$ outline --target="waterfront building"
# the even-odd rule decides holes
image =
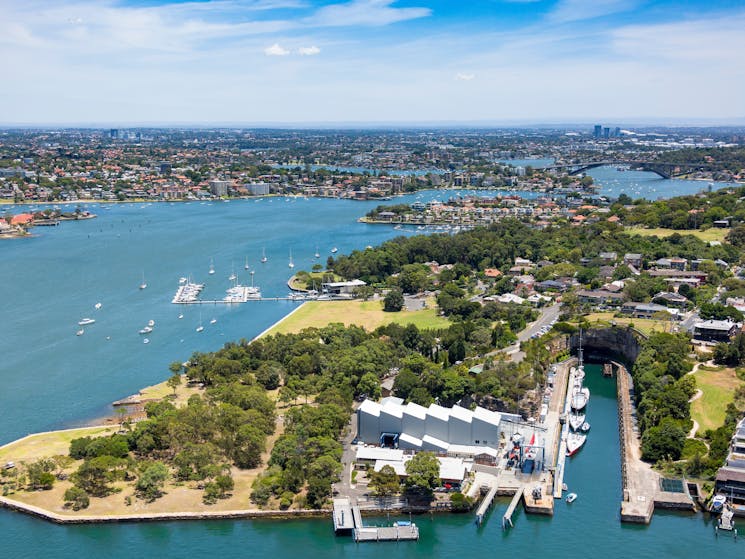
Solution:
[[[718,471],[716,477],[715,492],[725,495],[731,503],[741,509],[745,509],[745,417],[738,423],[732,438],[730,446],[730,451],[724,465]]]
[[[223,180],[210,180],[209,183],[209,188],[211,193],[216,196],[227,196],[228,192],[228,188],[231,186],[231,181]]]
[[[447,453],[452,445],[499,448],[501,414],[479,407],[473,411],[457,406],[447,408],[434,404],[426,408],[414,403],[404,404],[400,398],[389,397],[378,403],[371,400],[365,400],[358,409],[358,439],[366,443],[388,445],[410,450],[429,450],[440,453]]]

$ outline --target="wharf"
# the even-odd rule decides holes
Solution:
[[[562,499],[563,479],[565,471],[566,453],[566,443],[570,426],[566,420],[570,411],[570,399],[568,387],[574,385],[574,374],[571,369],[574,359],[561,364],[557,368],[557,373],[554,386],[556,391],[552,401],[552,410],[548,413],[560,416],[556,422],[554,443],[552,447],[555,451],[553,498]],[[563,424],[561,418],[564,418]]]
[[[524,494],[524,487],[522,484],[515,493],[508,508],[504,514],[502,521],[502,526],[504,530],[509,524],[509,527],[513,527],[512,517],[520,501]]]
[[[523,490],[523,500],[526,513],[549,515],[553,515],[554,511],[554,498],[550,491],[551,487],[550,483],[546,482],[540,482],[530,485],[526,485]]]
[[[337,535],[351,534],[356,542],[401,541],[414,541],[419,539],[419,530],[414,522],[397,522],[392,526],[364,526],[359,506],[351,504],[350,499],[346,498],[334,498],[333,503],[333,510],[332,515],[334,526],[334,530]]]

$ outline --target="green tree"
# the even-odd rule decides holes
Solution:
[[[647,429],[644,433],[642,439],[642,457],[645,461],[656,462],[662,459],[668,458],[672,460],[677,460],[680,458],[684,445],[686,433],[674,419],[665,417],[658,426]]]
[[[386,312],[397,312],[402,310],[404,306],[404,299],[402,290],[399,288],[393,288],[385,295],[383,303],[383,310]]]
[[[164,485],[169,476],[169,471],[167,466],[161,462],[154,462],[146,467],[138,479],[135,485],[135,491],[137,496],[148,502],[152,502],[161,496]]]
[[[373,490],[376,495],[381,496],[386,496],[393,495],[399,492],[400,488],[400,480],[393,467],[389,465],[384,465],[379,471],[370,473],[369,478],[369,488]]]
[[[74,486],[67,489],[64,494],[65,507],[69,507],[76,511],[83,509],[88,508],[90,501],[88,494],[79,487]]]
[[[357,385],[356,394],[366,394],[368,398],[375,400],[379,399],[381,395],[381,388],[379,379],[375,373],[370,372],[363,375]]]
[[[439,475],[440,465],[434,453],[428,451],[419,452],[410,460],[406,463],[405,468],[407,473],[406,486],[409,492],[427,495],[431,495],[433,489],[439,485]]]
[[[175,398],[177,388],[181,385],[181,378],[180,374],[176,373],[170,377],[167,381],[168,387],[172,389]]]
[[[42,458],[26,466],[28,482],[31,489],[36,490],[48,490],[52,488],[56,477],[52,473],[56,466],[55,462],[51,459],[47,458]]]

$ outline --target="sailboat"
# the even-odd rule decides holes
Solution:
[[[585,444],[587,437],[585,434],[570,432],[567,438],[566,451],[567,456],[572,456]]]
[[[262,250],[262,254],[261,263],[266,263],[268,259],[266,256],[264,247]]]
[[[288,265],[290,269],[294,268],[294,263],[292,259],[292,254],[290,250],[289,258],[289,262]]]
[[[246,256],[244,267],[245,270],[249,270],[249,266],[247,257]]]
[[[234,270],[234,266],[232,266],[232,270],[230,276],[227,278],[231,281],[233,281],[237,279],[237,275],[236,275]]]
[[[335,253],[338,252],[338,248],[337,247],[334,247],[331,249],[331,253]]]
[[[318,244],[316,247],[315,255],[314,253],[315,258],[320,258],[320,254],[318,248]]]
[[[579,431],[584,423],[586,418],[585,414],[581,413],[573,413],[569,415],[568,420],[570,427],[573,431]]]
[[[213,260],[211,259],[210,263],[209,274],[212,275],[215,273]]]
[[[196,328],[196,332],[202,332],[204,329],[202,322],[201,312],[200,311],[199,326]]]
[[[97,311],[98,310],[102,307],[102,303],[99,302],[94,305],[94,307]]]
[[[143,290],[147,288],[147,284],[145,280],[145,276],[143,271],[142,276],[142,281],[139,287],[140,290]]]

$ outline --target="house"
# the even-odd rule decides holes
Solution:
[[[498,269],[494,268],[486,268],[484,271],[484,275],[489,278],[497,278],[502,276],[502,274]]]
[[[664,258],[660,258],[653,263],[657,269],[667,269],[683,271],[686,269],[687,264],[687,260],[682,258],[672,257],[668,257]]]
[[[547,280],[534,284],[534,288],[538,291],[556,291],[563,292],[568,289],[568,284],[564,282],[556,280]]]
[[[366,285],[366,282],[356,279],[355,280],[339,282],[330,282],[322,283],[322,289],[324,293],[335,295],[344,295],[349,296],[353,295],[355,289]]]
[[[617,253],[615,252],[600,252],[599,254],[599,258],[602,262],[607,263],[614,263],[617,259]]]
[[[665,313],[676,319],[680,319],[680,311],[677,309],[671,309],[663,305],[652,303],[646,303],[628,302],[623,304],[621,311],[626,314],[629,314],[635,318],[644,319],[653,319],[657,313]]]
[[[735,335],[739,328],[738,324],[730,321],[714,320],[708,320],[699,322],[694,325],[694,339],[698,341],[719,342],[729,342]]]
[[[632,266],[638,269],[641,268],[643,259],[641,254],[635,253],[628,253],[624,255],[623,262],[628,266]]]
[[[577,292],[579,302],[594,305],[599,305],[618,306],[622,304],[624,297],[623,293],[616,293],[603,289],[596,290],[581,290]]]
[[[660,292],[653,297],[653,301],[658,303],[667,305],[669,307],[673,307],[677,308],[682,309],[686,308],[688,304],[688,299],[680,294],[673,292]]]
[[[725,461],[724,466],[719,469],[716,476],[715,487],[715,492],[727,495],[731,503],[741,507],[745,505],[745,417],[738,422],[730,444],[729,453]]]

